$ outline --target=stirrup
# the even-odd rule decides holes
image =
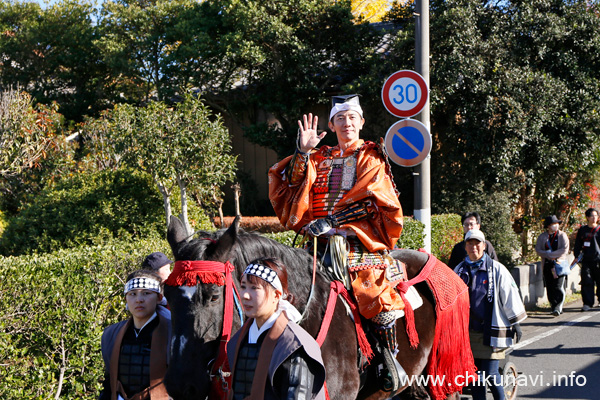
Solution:
[[[377,372],[379,377],[381,389],[387,392],[395,392],[407,382],[407,375],[404,369],[398,362],[394,353],[397,353],[396,334],[395,322],[388,326],[384,326],[376,329],[379,338],[381,350],[384,362],[383,368],[379,369]]]

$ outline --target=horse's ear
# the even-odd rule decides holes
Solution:
[[[240,216],[238,215],[230,226],[218,240],[214,247],[210,258],[214,260],[224,262],[230,259],[233,248],[237,239],[239,229],[240,221]]]
[[[175,216],[171,215],[167,232],[167,239],[172,249],[174,250],[178,244],[186,240],[187,238],[187,232],[183,224],[180,219]]]

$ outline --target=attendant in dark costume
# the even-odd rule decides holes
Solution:
[[[248,319],[243,326],[232,338],[228,345],[228,356],[233,376],[232,390],[229,394],[229,399],[241,400],[248,397],[252,399],[325,399],[324,383],[325,379],[325,371],[319,346],[309,334],[296,324],[301,316],[294,306],[287,301],[288,292],[286,267],[276,260],[266,258],[254,261],[246,267],[241,280],[241,299],[245,314]]]
[[[544,223],[545,232],[540,235],[537,240],[535,249],[537,253],[542,259],[543,276],[547,294],[548,301],[550,302],[552,315],[559,316],[562,312],[563,304],[565,296],[565,276],[557,276],[554,264],[555,261],[559,263],[564,261],[569,251],[569,240],[567,234],[559,229],[559,224],[563,222],[554,215],[545,218]]]
[[[101,348],[105,366],[105,378],[99,400],[165,400],[169,399],[163,381],[167,369],[171,328],[170,320],[157,313],[158,304],[163,297],[160,277],[155,272],[147,270],[138,270],[128,276],[124,291],[128,310],[131,314],[131,318],[109,326],[102,333]]]
[[[593,208],[589,208],[585,213],[588,224],[581,227],[577,233],[574,250],[574,255],[577,260],[582,254],[581,265],[581,292],[583,304],[582,311],[589,311],[594,305],[594,291],[600,301],[600,236],[599,213],[597,209]]]
[[[481,216],[476,212],[468,212],[461,217],[464,234],[471,230],[481,230]],[[448,266],[453,269],[464,260],[467,255],[465,247],[466,242],[463,240],[455,245],[452,250],[450,258],[448,262]],[[486,239],[484,252],[489,255],[494,260],[498,261],[498,257],[492,244]]]

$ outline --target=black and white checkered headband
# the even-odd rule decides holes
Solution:
[[[141,277],[139,278],[133,278],[125,284],[124,293],[126,294],[130,291],[138,289],[145,289],[153,291],[160,294],[161,293],[160,286],[160,282],[154,279],[146,277]]]
[[[272,285],[276,289],[283,293],[283,287],[281,282],[276,272],[271,269],[267,266],[259,264],[250,264],[245,268],[244,274],[254,275],[266,281]]]

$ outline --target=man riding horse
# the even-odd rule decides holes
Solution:
[[[363,112],[357,95],[333,97],[333,106],[329,115],[328,128],[337,135],[338,145],[334,147],[325,146],[315,148],[327,132],[318,132],[318,117],[308,113],[300,122],[295,153],[276,164],[269,171],[269,196],[277,216],[285,227],[315,238],[322,262],[347,286],[351,286],[363,317],[373,322],[384,354],[386,390],[396,390],[404,371],[395,358],[397,350],[395,326],[396,319],[403,315],[404,302],[394,285],[407,279],[402,265],[388,254],[398,240],[402,231],[403,215],[397,192],[384,150],[377,144],[360,139],[359,134],[364,124]]]

